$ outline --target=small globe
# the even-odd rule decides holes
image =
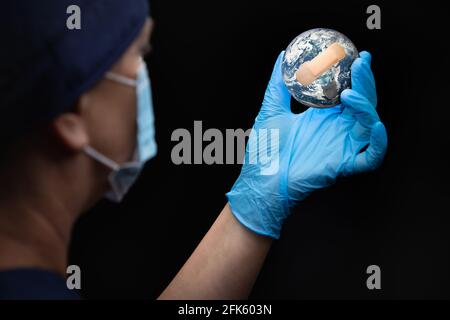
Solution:
[[[296,37],[289,45],[286,50],[282,65],[283,78],[288,90],[295,99],[301,103],[309,107],[323,108],[337,106],[340,102],[340,93],[351,86],[351,66],[353,62],[358,56],[358,51],[354,44],[344,35],[334,30],[322,28],[317,28],[305,32]],[[323,52],[334,43],[338,44],[345,50],[345,56],[339,61],[309,84],[302,85],[297,79],[297,72],[303,63],[312,60],[317,56]]]

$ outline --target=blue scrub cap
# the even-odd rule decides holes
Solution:
[[[93,86],[122,55],[138,35],[144,24],[149,12],[147,0],[11,0],[0,3],[0,40],[2,44],[0,50],[0,137],[5,139],[5,135],[18,133],[31,127],[37,123],[49,120],[73,106],[79,96]],[[81,29],[70,30],[65,23],[72,13],[67,13],[67,8],[72,5],[79,6],[81,14]]]

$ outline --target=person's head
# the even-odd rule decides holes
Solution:
[[[149,51],[149,39],[154,24],[148,16],[147,0],[128,2],[121,0],[81,0],[77,1],[53,0],[33,5],[29,1],[15,0],[15,4],[11,4],[11,18],[0,21],[1,26],[12,23],[9,38],[15,36],[9,54],[0,56],[0,70],[4,71],[0,79],[0,110],[3,115],[1,133],[3,148],[0,165],[0,176],[7,190],[0,195],[1,200],[12,199],[26,195],[39,202],[49,201],[53,197],[60,197],[72,211],[83,211],[100,199],[111,186],[109,179],[113,169],[85,150],[92,150],[111,163],[119,165],[131,162],[136,156],[139,126],[137,119],[139,109],[137,94],[141,88],[136,88],[138,80],[146,81],[142,57]],[[66,9],[74,3],[79,7],[81,29],[69,30],[65,24],[70,15]],[[11,21],[25,12],[21,19],[22,25]],[[143,99],[151,99],[145,89]],[[152,122],[153,118],[138,121]],[[147,110],[146,116],[151,116],[151,110]],[[30,43],[18,44],[20,40]],[[146,102],[142,107],[150,107]]]

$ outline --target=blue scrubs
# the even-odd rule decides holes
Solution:
[[[55,272],[38,269],[14,269],[10,270],[0,271],[0,300],[77,300],[81,299],[76,290],[69,290],[66,285],[66,281],[64,277]]]

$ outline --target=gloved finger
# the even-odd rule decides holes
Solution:
[[[386,153],[388,142],[386,129],[382,122],[377,122],[372,129],[369,146],[365,151],[357,155],[355,159],[354,166],[354,173],[356,173],[374,170],[380,166],[383,160]]]
[[[356,91],[352,89],[347,89],[342,92],[341,96],[341,100],[344,111],[346,115],[352,115],[363,127],[368,128],[372,128],[374,124],[380,120],[378,115],[376,111],[367,99]]]
[[[286,112],[290,112],[290,101],[291,97],[285,84],[283,80],[282,71],[282,63],[284,56],[284,51],[279,55],[274,67],[272,75],[270,81],[266,90],[264,99],[260,114],[264,116],[270,116]]]
[[[366,51],[360,52],[360,57],[355,60],[352,65],[351,70],[351,79],[352,89],[354,90],[366,98],[374,108],[376,108],[377,102],[377,98],[375,80],[374,76],[371,69],[371,55]]]
[[[369,67],[370,67],[372,59],[372,58],[371,54],[367,51],[363,51],[359,53],[360,58],[366,62],[367,64],[368,62]]]

